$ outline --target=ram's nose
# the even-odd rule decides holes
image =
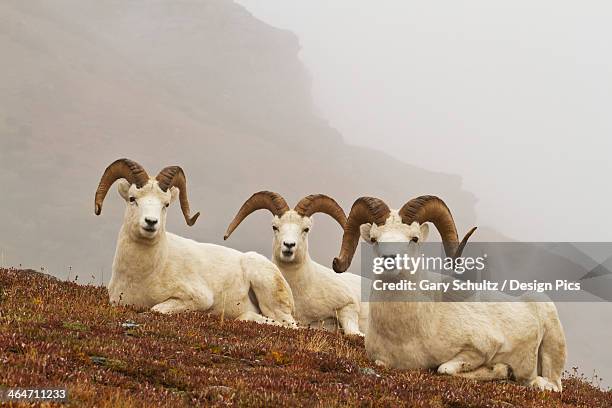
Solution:
[[[283,240],[283,244],[287,249],[291,249],[295,247],[296,246],[296,242],[284,241]]]
[[[147,226],[152,227],[156,226],[157,222],[158,224],[158,220],[157,218],[147,217],[146,216],[145,221],[147,225]]]

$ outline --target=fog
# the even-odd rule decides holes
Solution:
[[[237,0],[261,20],[296,33],[302,47],[300,55],[312,76],[314,100],[321,112],[349,143],[375,147],[421,168],[461,175],[465,188],[476,196],[477,223],[488,225],[513,238],[528,241],[611,241],[612,212],[608,211],[612,188],[608,179],[612,166],[608,157],[612,149],[612,24],[612,5],[608,2],[529,1],[499,2],[483,1],[443,2],[336,0],[332,1]]]
[[[108,195],[101,218],[93,215],[93,195],[103,169],[119,156],[133,158],[154,175],[162,166],[178,164],[186,170],[192,209],[203,213],[195,227],[186,227],[176,204],[172,207],[167,229],[190,238],[270,255],[270,214],[261,210],[248,218],[227,242],[222,239],[225,229],[244,200],[257,190],[272,190],[284,194],[291,206],[308,193],[331,194],[347,211],[356,196],[379,196],[396,208],[420,193],[442,196],[452,210],[460,233],[477,224],[476,240],[611,241],[609,164],[612,86],[610,6],[588,9],[549,3],[516,3],[494,7],[482,2],[455,4],[401,2],[241,1],[257,18],[230,0],[189,1],[151,0],[55,0],[51,2],[0,1],[0,183],[5,194],[0,213],[0,266],[24,266],[82,283],[107,284],[124,206],[114,189]],[[588,374],[594,369],[608,379],[612,360],[606,348],[610,336],[611,304],[559,304],[570,352],[567,367],[577,365]],[[337,253],[342,231],[331,218],[318,214],[311,234],[310,253],[316,261],[328,265]],[[352,270],[360,268],[357,254]]]

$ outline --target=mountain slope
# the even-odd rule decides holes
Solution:
[[[565,378],[563,393],[540,392],[506,382],[483,383],[465,379],[442,376],[426,370],[394,370],[375,367],[366,357],[362,339],[311,329],[294,330],[246,322],[222,321],[197,312],[170,316],[123,307],[112,307],[107,303],[107,289],[62,282],[36,272],[0,269],[0,384],[25,387],[40,386],[68,388],[68,406],[126,407],[147,406],[327,406],[494,407],[603,407],[612,405],[612,393],[600,391],[579,378]]]
[[[23,265],[82,282],[108,282],[124,205],[114,190],[108,194],[101,218],[93,215],[93,195],[103,169],[116,158],[128,157],[138,161],[154,174],[165,165],[179,164],[186,170],[192,209],[203,213],[195,227],[186,228],[177,205],[170,209],[169,230],[201,241],[221,243],[224,231],[243,201],[258,189],[277,190],[293,205],[308,193],[328,193],[348,211],[354,199],[362,195],[380,196],[395,208],[418,194],[436,194],[447,200],[462,233],[475,224],[474,195],[464,190],[459,176],[426,171],[394,159],[379,151],[347,145],[339,134],[317,115],[310,96],[310,79],[298,57],[299,43],[294,34],[268,26],[229,0],[53,0],[5,0],[0,3],[0,181],[3,189],[0,204],[0,264]],[[609,339],[609,305],[571,305],[562,310],[570,344],[570,365],[579,362],[582,368],[607,367],[610,358],[602,342],[594,344],[580,334],[589,331],[595,338]],[[255,250],[269,256],[271,244],[270,214],[258,212],[245,221],[226,244],[242,250]],[[317,215],[309,243],[314,260],[329,265],[339,249],[341,230],[328,216]],[[480,227],[473,239],[498,240],[500,234]],[[351,270],[358,271],[358,257]],[[415,155],[420,153],[415,136]]]
[[[439,194],[447,199],[463,229],[474,222],[474,196],[462,190],[460,177],[429,172],[394,160],[382,153],[345,144],[340,135],[315,113],[310,96],[310,81],[297,55],[300,47],[294,35],[259,22],[240,6],[228,1],[108,1],[59,0],[54,2],[10,0],[0,3],[0,47],[3,51],[3,63],[0,67],[0,134],[0,160],[3,169],[0,179],[8,195],[0,215],[0,245],[8,262],[36,267],[44,266],[57,276],[67,276],[69,267],[82,276],[101,278],[101,268],[109,271],[123,206],[115,192],[109,194],[102,218],[93,217],[93,193],[103,169],[117,157],[131,157],[154,173],[165,165],[179,164],[187,171],[192,207],[204,214],[194,228],[187,230],[175,208],[170,217],[170,230],[201,240],[219,242],[234,213],[252,192],[267,188],[284,194],[292,206],[303,195],[320,192],[332,195],[348,210],[354,198],[368,193],[386,198],[394,207],[420,192]],[[228,244],[269,253],[269,238],[261,233],[269,230],[269,214],[256,214],[243,225]],[[320,215],[321,224],[313,230],[311,247],[316,258],[327,264],[337,250],[341,231],[331,221]]]

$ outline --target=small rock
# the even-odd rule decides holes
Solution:
[[[365,368],[360,368],[360,372],[365,375],[375,376],[375,377],[379,378],[382,376],[378,374],[371,368],[369,367],[363,367]]]
[[[140,325],[132,321],[127,321],[123,323],[120,325],[124,328],[129,329],[133,329],[139,327]]]
[[[105,365],[109,362],[108,361],[105,357],[95,356],[91,356],[90,358],[93,363],[99,365]]]

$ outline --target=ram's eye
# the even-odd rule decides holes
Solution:
[[[279,230],[280,229],[276,226],[272,226],[273,231],[278,232]]]
[[[169,207],[169,203],[166,203],[165,206],[167,209]]]
[[[417,243],[419,240],[419,238],[417,237],[413,237],[411,240],[412,242]]]
[[[304,228],[303,232],[306,233],[308,233],[310,229],[308,228]]]
[[[130,197],[129,200],[130,202],[134,203],[136,200],[136,198],[134,197]]]

